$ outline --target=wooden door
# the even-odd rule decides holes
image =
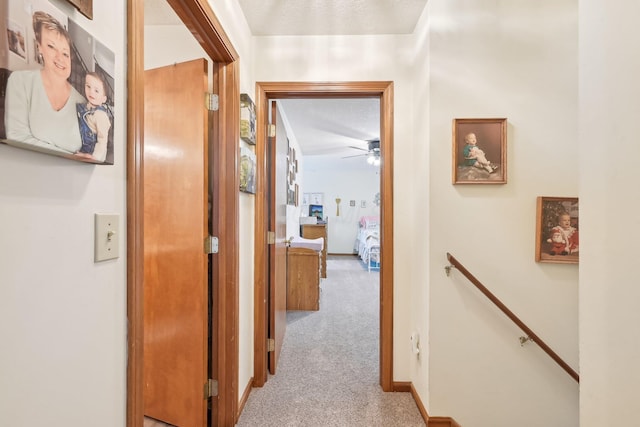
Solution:
[[[270,181],[269,190],[269,229],[275,233],[275,244],[270,245],[269,254],[269,263],[270,269],[269,282],[269,327],[268,336],[275,341],[274,350],[269,352],[268,360],[269,372],[275,375],[277,364],[285,334],[286,326],[286,228],[287,180],[287,162],[288,144],[283,124],[277,113],[276,101],[271,101],[271,124],[275,125],[276,131],[275,136],[269,138],[269,177]]]
[[[144,311],[143,395],[145,415],[180,427],[204,427],[207,419],[207,402],[204,396],[204,385],[207,379],[208,359],[207,343],[208,325],[208,258],[203,249],[203,242],[208,233],[207,218],[208,188],[207,184],[208,132],[204,95],[207,90],[207,62],[203,59],[145,71],[144,162]]]

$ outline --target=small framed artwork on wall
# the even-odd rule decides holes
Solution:
[[[452,176],[453,184],[507,184],[507,156],[506,152],[507,124],[507,118],[489,118],[485,119],[453,119],[453,157]]]
[[[256,114],[255,105],[248,94],[242,93],[240,97],[241,116],[240,119],[240,135],[243,140],[249,144],[254,145],[256,144]]]
[[[240,186],[240,191],[247,193],[254,194],[256,193],[256,155],[252,150],[246,147],[240,147],[240,163],[239,167],[240,179],[239,178]]]
[[[537,197],[535,261],[539,262],[556,263],[570,263],[577,264],[579,260],[579,215],[578,198],[568,197]]]

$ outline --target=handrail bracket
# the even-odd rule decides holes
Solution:
[[[520,336],[519,339],[521,347],[523,347],[525,343],[529,342],[527,341],[535,342],[534,339],[528,336]]]
[[[449,277],[452,269],[456,267],[453,265],[449,265],[444,267],[447,277]]]

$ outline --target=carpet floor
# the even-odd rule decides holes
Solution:
[[[320,311],[288,311],[287,316],[287,328],[276,376],[270,376],[264,387],[252,390],[237,424],[238,427],[331,426],[341,427],[376,426],[426,426],[410,393],[384,393],[379,386],[379,271],[367,271],[366,266],[355,257],[329,257],[327,261],[327,278],[321,281]]]

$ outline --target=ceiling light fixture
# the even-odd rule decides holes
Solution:
[[[379,166],[380,164],[380,155],[379,151],[373,151],[368,154],[367,159],[367,163],[374,166]]]
[[[346,156],[341,158],[349,158],[353,157],[366,156],[367,163],[374,166],[379,166],[381,162],[380,141],[379,139],[368,140],[368,149],[364,149],[360,147],[354,146],[350,146],[350,147],[358,150],[367,151],[367,153],[350,156]]]

